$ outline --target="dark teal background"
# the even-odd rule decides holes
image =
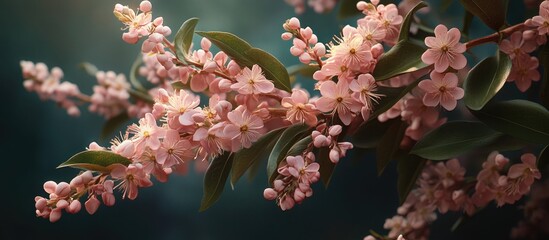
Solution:
[[[126,73],[140,49],[140,45],[128,45],[121,40],[122,26],[111,13],[115,2],[108,1],[60,0],[50,1],[26,0],[3,2],[1,45],[2,57],[0,87],[2,104],[0,130],[1,175],[2,179],[1,216],[6,223],[0,226],[0,239],[291,239],[362,239],[370,229],[381,231],[385,219],[394,215],[397,207],[396,180],[394,165],[381,177],[376,176],[374,159],[370,154],[355,161],[345,159],[337,166],[332,184],[327,190],[317,183],[313,197],[288,212],[283,212],[271,201],[263,200],[262,193],[268,183],[262,171],[252,184],[243,178],[232,191],[228,185],[219,202],[206,212],[198,213],[202,192],[202,175],[172,176],[168,183],[141,190],[136,201],[122,200],[118,193],[116,205],[109,208],[102,205],[95,215],[89,216],[84,210],[76,215],[64,214],[60,221],[53,224],[46,220],[34,217],[34,195],[46,196],[41,187],[46,180],[68,181],[79,171],[72,169],[54,169],[74,153],[82,151],[92,140],[106,146],[108,141],[99,139],[103,119],[82,109],[82,117],[71,118],[52,102],[42,102],[35,94],[24,91],[19,64],[20,60],[41,61],[64,70],[66,80],[78,84],[83,92],[90,93],[95,80],[80,70],[77,65],[85,60],[94,64],[100,69]],[[163,16],[166,24],[175,32],[183,21],[191,17],[200,17],[198,30],[219,30],[235,33],[255,46],[266,50],[279,58],[288,66],[299,62],[289,52],[290,43],[280,40],[282,22],[294,15],[293,9],[280,0],[226,0],[220,1],[206,0],[171,1],[153,1],[155,16]],[[488,228],[496,227],[501,230],[490,229],[489,239],[504,239],[520,214],[513,206],[497,210],[490,207],[452,236],[445,235],[458,214],[443,217],[433,227],[433,239],[477,239]],[[312,26],[320,41],[328,42],[346,22],[337,19],[335,14],[319,15],[309,10],[300,18],[303,26]],[[445,16],[444,23],[460,24],[462,12],[456,3],[450,7],[452,14]],[[475,19],[476,35],[487,31]],[[127,1],[121,3],[136,7],[140,1]],[[433,23],[438,22],[437,14],[433,14]]]

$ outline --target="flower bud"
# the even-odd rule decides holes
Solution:
[[[150,1],[142,1],[140,4],[139,9],[143,12],[148,12],[152,11],[152,5]]]
[[[276,198],[278,194],[274,189],[270,188],[266,188],[264,191],[263,195],[265,199],[269,200],[273,200],[276,199]]]

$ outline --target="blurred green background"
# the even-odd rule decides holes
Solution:
[[[314,196],[288,212],[282,212],[273,201],[263,200],[262,193],[267,184],[266,177],[261,172],[253,183],[242,179],[232,191],[228,185],[218,203],[204,213],[198,213],[202,192],[202,175],[172,176],[168,183],[141,190],[136,201],[118,199],[114,207],[101,206],[94,216],[90,216],[83,210],[76,215],[64,214],[60,221],[53,224],[34,215],[34,195],[46,196],[41,187],[46,180],[68,181],[79,171],[72,169],[55,169],[57,165],[83,149],[93,140],[105,146],[108,140],[99,140],[103,119],[82,109],[82,117],[71,118],[52,102],[43,102],[33,93],[28,93],[23,89],[19,60],[45,62],[49,67],[58,66],[65,71],[65,80],[78,84],[83,92],[89,93],[96,80],[79,69],[78,64],[88,60],[100,69],[126,73],[140,50],[140,45],[128,45],[121,40],[121,25],[112,14],[114,1],[57,0],[53,1],[25,0],[20,1],[3,1],[4,13],[0,15],[5,26],[2,35],[1,94],[2,106],[0,130],[0,149],[3,164],[0,170],[5,190],[1,202],[1,214],[7,224],[0,225],[0,239],[94,239],[98,238],[123,239],[362,239],[370,229],[381,231],[385,219],[394,215],[397,207],[396,180],[394,165],[381,177],[376,177],[374,157],[367,155],[358,161],[344,160],[338,165],[331,185],[327,190],[317,183]],[[191,17],[200,17],[198,30],[219,30],[235,33],[256,46],[272,53],[288,66],[299,63],[289,52],[290,43],[280,40],[282,22],[295,15],[293,9],[281,0],[258,1],[254,0],[202,0],[170,1],[153,1],[154,16],[163,16],[165,23],[175,32],[183,21]],[[520,212],[511,207],[500,209],[490,207],[451,236],[447,236],[450,226],[460,214],[447,214],[433,225],[433,239],[476,239],[483,236],[482,229],[495,226],[506,231],[491,231],[485,235],[491,239],[505,239]],[[300,18],[303,26],[311,26],[322,42],[329,42],[342,26],[355,20],[338,21],[335,12],[320,16],[309,9]],[[453,15],[445,15],[445,23],[454,22],[459,24],[462,13],[458,8]],[[126,0],[120,3],[136,8],[140,2],[136,0]],[[509,217],[493,218],[495,212]],[[478,35],[484,30],[481,26]],[[450,9],[458,6],[454,3]]]

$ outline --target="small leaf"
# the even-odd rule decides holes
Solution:
[[[465,9],[480,19],[488,26],[494,30],[498,31],[505,23],[506,13],[506,6],[505,1],[499,0],[459,0]]]
[[[85,71],[88,75],[95,77],[97,72],[99,71],[97,67],[93,64],[88,62],[83,62],[79,64],[79,67]]]
[[[107,120],[103,126],[102,130],[101,135],[100,135],[102,139],[105,139],[114,133],[116,129],[117,129],[121,126],[122,126],[130,119],[127,112],[125,111]]]
[[[543,171],[547,169],[547,167],[549,164],[549,145],[547,145],[540,153],[538,158],[537,161],[537,166],[539,170],[543,172]]]
[[[381,56],[374,70],[373,75],[377,82],[389,79],[393,77],[418,70],[427,66],[421,59],[421,55],[427,50],[425,48],[409,41],[403,41],[399,42],[387,52]]]
[[[149,93],[143,93],[143,92],[132,89],[128,89],[128,94],[129,92],[130,96],[138,100],[145,101],[143,102],[154,104],[155,102],[150,95],[147,94]]]
[[[426,3],[422,1],[420,1],[408,12],[401,26],[400,32],[398,40],[399,42],[408,40],[408,38],[410,30],[411,22],[413,21],[415,12],[422,8],[427,7]]]
[[[424,165],[425,167],[426,160],[417,156],[411,155],[408,158],[402,159],[398,161],[397,168],[398,177],[397,184],[397,188],[399,196],[400,204],[404,203],[408,195],[416,184],[416,180],[423,170]]]
[[[279,165],[286,155],[289,149],[293,146],[296,141],[300,139],[299,136],[309,128],[307,125],[301,124],[296,124],[291,126],[284,130],[280,137],[277,141],[272,150],[269,156],[267,166],[267,173],[269,182],[273,182],[277,175],[276,173]]]
[[[475,149],[493,142],[504,134],[502,134],[492,130],[485,125],[479,122],[457,121],[448,122],[428,133],[420,140],[414,146],[410,153],[432,160],[443,160],[459,156]]]
[[[526,141],[533,143],[544,144],[549,144],[549,111],[542,106],[536,103],[524,100],[512,100],[508,101],[500,102],[485,106],[481,111],[471,111],[476,117],[487,125],[496,130]]]
[[[204,192],[199,211],[201,212],[204,211],[210,207],[218,200],[222,193],[225,186],[226,181],[230,172],[233,161],[233,155],[226,151],[224,154],[212,160],[205,174],[204,179]]]
[[[257,140],[250,148],[245,148],[235,153],[232,167],[231,182],[233,186],[241,177],[256,161],[260,161],[265,155],[271,151],[274,145],[285,129],[286,128],[279,128],[271,131]]]
[[[319,67],[317,66],[302,64],[296,64],[298,65],[294,65],[287,68],[288,73],[290,76],[301,75],[305,77],[310,77],[311,79],[313,75],[318,69],[319,71]]]
[[[421,79],[419,78],[409,85],[405,87],[396,88],[382,87],[378,87],[378,93],[383,95],[376,105],[374,103],[374,110],[370,116],[370,120],[376,118],[381,114],[387,111],[393,106],[403,97],[409,92],[416,87]]]
[[[112,164],[121,164],[127,166],[132,162],[129,159],[117,154],[110,151],[84,151],[79,153],[78,153],[73,156],[65,162],[59,165],[57,168],[69,167],[101,172],[106,173],[110,172]]]
[[[385,133],[380,140],[376,150],[376,156],[377,170],[378,176],[382,174],[385,169],[390,162],[390,161],[394,159],[395,155],[400,148],[400,144],[404,135],[405,131],[407,127],[407,123],[403,121],[393,121],[388,129]]]
[[[189,87],[181,82],[182,81],[175,81],[171,83],[172,88],[180,90],[178,89],[189,89]]]
[[[137,75],[139,72],[139,66],[143,63],[143,59],[140,53],[136,58],[131,67],[129,75],[129,79],[132,86],[136,88],[138,90],[142,92],[146,92],[148,90],[141,84],[142,83],[138,80]]]
[[[375,119],[370,120],[364,124],[359,127],[352,137],[352,142],[354,147],[363,148],[375,148],[378,144],[378,143],[393,121],[401,121],[398,119],[393,119],[389,121],[383,122],[384,123],[379,122],[377,118],[373,118]]]
[[[312,142],[312,138],[311,135],[309,135],[304,138],[296,142],[288,151],[286,155],[287,156],[294,156],[301,155],[308,147]]]
[[[288,91],[291,91],[290,81],[288,73],[284,66],[280,61],[270,54],[258,48],[253,48],[250,44],[233,34],[224,32],[209,31],[211,32],[195,32],[198,34],[207,38],[224,52],[232,59],[241,65],[251,68],[255,64],[259,65],[262,69],[267,79],[272,80],[275,86],[280,89]]]
[[[174,43],[176,50],[176,56],[180,61],[185,62],[186,57],[188,54],[191,47],[194,33],[195,26],[197,25],[199,18],[190,18],[184,22],[176,34],[175,38]]]
[[[320,148],[319,148],[315,157],[320,166],[319,172],[320,174],[320,178],[326,189],[329,185],[331,181],[336,164],[333,163],[329,158],[329,156],[330,148],[326,147],[322,147]]]
[[[479,110],[503,87],[510,72],[512,65],[511,61],[505,53],[500,52],[496,55],[485,59],[478,64],[470,71],[464,84],[465,95],[464,100],[465,104],[470,108],[474,110]]]

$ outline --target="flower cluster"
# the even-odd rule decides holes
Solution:
[[[461,165],[458,159],[454,159],[441,163],[428,163],[417,181],[417,188],[412,191],[403,205],[399,207],[397,211],[398,215],[386,220],[384,228],[390,230],[388,237],[394,238],[401,234],[408,238],[415,239],[428,239],[429,231],[428,225],[436,219],[436,210],[443,214],[449,211],[462,211],[469,215],[473,215],[477,210],[484,207],[494,200],[499,207],[505,204],[512,204],[528,193],[535,179],[540,179],[541,175],[536,166],[536,157],[529,153],[521,155],[521,163],[512,164],[508,169],[507,174],[503,174],[505,167],[509,164],[509,160],[497,152],[492,152],[482,166],[482,170],[477,175],[475,180],[465,178],[466,170]]]
[[[312,8],[313,8],[315,12],[320,13],[328,12],[334,8],[338,1],[339,0],[285,0],[286,3],[294,7],[296,14],[300,14],[304,12],[305,10],[305,1],[307,1],[307,5]]]
[[[118,115],[126,110],[130,106],[128,89],[130,89],[130,85],[123,74],[117,74],[111,71],[106,72],[100,71],[96,73],[96,77],[99,84],[93,87],[94,94],[91,97],[91,103],[89,107],[90,112],[96,112],[108,119]]]

